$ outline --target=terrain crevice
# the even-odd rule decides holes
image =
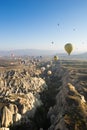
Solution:
[[[42,100],[42,105],[36,108],[36,110],[33,118],[30,118],[30,123],[32,124],[26,124],[16,125],[9,128],[12,130],[21,130],[25,128],[27,129],[25,130],[38,130],[42,129],[44,130],[48,130],[49,126],[50,128],[51,122],[51,121],[49,117],[48,118],[48,113],[51,108],[56,104],[56,95],[58,94],[60,86],[62,85],[61,79],[60,75],[59,77],[57,73],[56,75],[56,68],[55,71],[53,71],[52,75],[47,75],[46,71],[40,75],[40,76],[43,80],[44,78],[47,86],[47,88],[41,92],[39,92],[40,98],[41,102]]]
[[[41,62],[34,59],[32,60],[34,61],[28,60],[20,65],[4,65],[7,66],[0,70],[0,130],[20,130],[24,129],[29,130],[84,130],[82,129],[87,130],[87,80],[86,82],[87,76],[87,68],[84,68],[84,62],[79,61],[67,60],[57,61],[43,60]],[[87,62],[85,62],[86,66]]]

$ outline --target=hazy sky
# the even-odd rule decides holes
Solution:
[[[64,50],[64,45],[68,42],[72,43],[74,47],[74,51],[87,51],[87,0],[0,0],[0,50],[19,49],[41,49],[60,50]],[[53,40],[54,44],[51,43]]]

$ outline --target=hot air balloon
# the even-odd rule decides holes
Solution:
[[[71,43],[67,43],[67,45],[66,43],[64,47],[65,51],[69,54],[67,55],[70,55],[73,49],[73,47]]]
[[[54,60],[57,61],[59,59],[58,56],[54,56]]]
[[[54,44],[53,40],[51,43]]]
[[[74,31],[77,29],[73,28],[73,32]]]
[[[49,75],[53,74],[52,73],[50,70],[46,73]]]
[[[51,65],[47,64],[47,68],[51,67],[49,66]]]
[[[59,26],[59,22],[57,25]]]
[[[41,71],[43,72],[47,69],[45,67],[41,67]]]

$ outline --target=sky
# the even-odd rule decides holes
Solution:
[[[67,43],[72,43],[74,48],[74,52],[86,52],[87,50],[87,4],[87,0],[0,0],[0,50],[4,50],[25,49],[37,49],[52,50],[56,50],[59,52],[63,52],[64,50],[64,45]]]

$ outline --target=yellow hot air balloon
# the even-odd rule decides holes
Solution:
[[[70,55],[73,49],[73,47],[71,43],[67,43],[67,45],[66,43],[64,47],[66,52]]]
[[[54,60],[57,61],[59,59],[58,56],[54,56]]]

